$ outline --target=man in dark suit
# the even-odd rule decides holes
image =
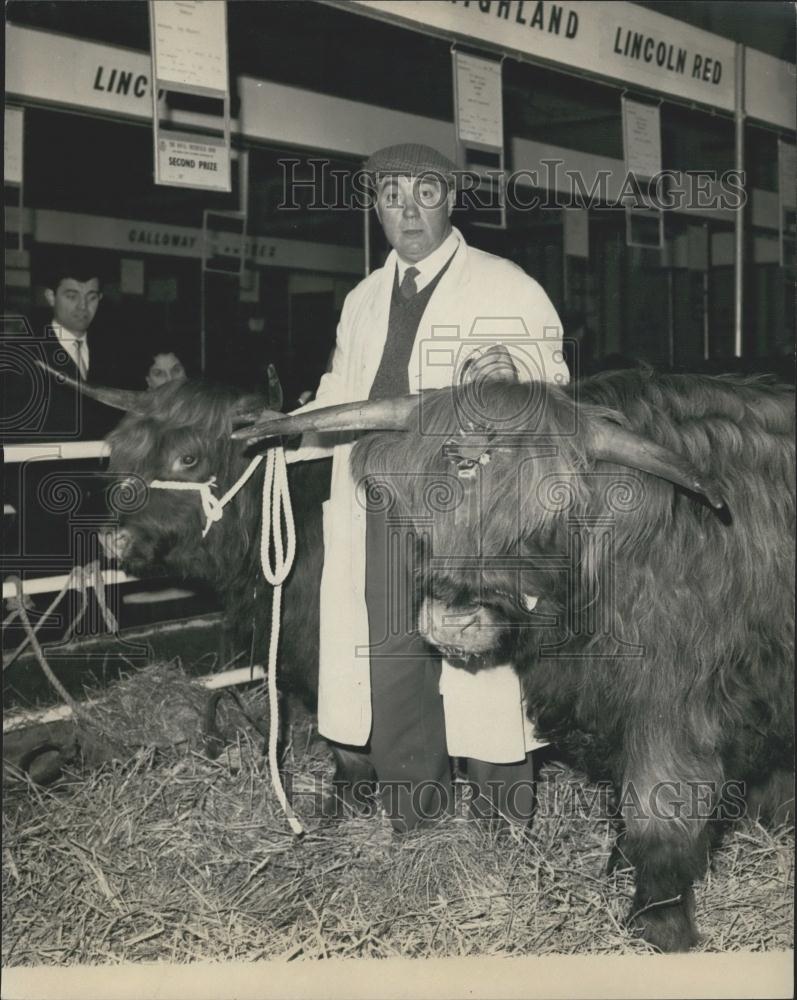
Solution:
[[[99,271],[93,264],[70,260],[56,263],[45,278],[45,298],[53,313],[41,335],[36,335],[24,320],[20,320],[20,328],[5,335],[3,347],[3,438],[8,441],[41,441],[90,440],[104,437],[118,419],[112,412],[75,392],[74,388],[39,368],[35,362],[43,361],[55,371],[78,381],[93,381],[97,350],[88,332],[102,299]]]
[[[75,254],[58,262],[45,276],[45,299],[51,311],[50,320],[39,334],[24,316],[5,320],[0,352],[0,388],[3,442],[53,445],[40,454],[33,451],[28,459],[6,465],[4,481],[3,571],[33,575],[67,572],[79,558],[74,537],[75,519],[104,512],[101,478],[95,483],[98,460],[78,457],[54,461],[62,444],[102,439],[119,420],[122,414],[81,395],[62,375],[79,382],[91,380],[100,357],[110,351],[97,350],[89,332],[102,298],[98,265]],[[36,362],[45,362],[55,374],[42,370]]]

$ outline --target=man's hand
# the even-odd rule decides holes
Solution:
[[[264,408],[260,408],[234,414],[233,423],[234,428],[240,428],[252,423],[262,421],[284,419],[287,415],[280,411]]]
[[[475,353],[466,363],[462,378],[463,383],[468,383],[482,381],[508,381],[515,382],[519,381],[517,370],[508,349],[502,344],[496,344],[479,354]]]

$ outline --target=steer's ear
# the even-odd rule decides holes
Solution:
[[[266,405],[268,409],[279,411],[283,410],[284,396],[277,370],[273,364],[269,364],[267,370],[267,394]]]

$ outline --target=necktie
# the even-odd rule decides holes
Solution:
[[[415,279],[416,275],[420,274],[419,269],[410,266],[405,272],[399,290],[401,295],[405,300],[409,300],[416,295],[418,290]]]
[[[78,367],[81,378],[85,380],[87,376],[88,369],[86,353],[86,345],[84,339],[79,339],[75,341],[77,349],[77,359]]]

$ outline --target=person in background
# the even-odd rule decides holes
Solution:
[[[172,351],[153,353],[150,357],[151,363],[146,374],[145,379],[148,390],[153,390],[170,381],[185,381],[187,377],[185,367],[177,354]]]
[[[55,339],[66,352],[72,363],[73,371],[67,373],[80,380],[88,380],[91,362],[89,339],[89,329],[102,299],[99,276],[92,270],[63,264],[52,272],[45,291],[45,299],[52,310],[52,318],[49,327]]]
[[[90,440],[101,438],[112,428],[116,416],[108,408],[80,396],[71,385],[52,375],[43,376],[36,363],[44,362],[59,375],[64,375],[75,381],[96,381],[113,385],[115,380],[111,364],[115,346],[105,342],[105,337],[95,337],[91,329],[102,300],[100,270],[94,262],[74,254],[58,259],[44,275],[43,292],[49,311],[49,317],[40,333],[28,326],[29,336],[14,337],[12,354],[2,371],[3,425],[9,440],[29,441]]]
[[[114,370],[110,362],[118,345],[105,343],[105,336],[96,336],[92,327],[102,300],[101,273],[97,261],[72,251],[52,262],[39,283],[49,312],[43,329],[36,331],[26,317],[6,345],[0,373],[0,404],[4,442],[52,444],[47,458],[59,456],[59,443],[76,441],[91,442],[101,440],[120,418],[120,413],[79,394],[73,382],[97,381],[114,384]],[[4,530],[8,521],[9,538],[4,537],[4,563],[18,574],[53,575],[73,568],[77,519],[105,510],[100,491],[92,494],[90,476],[96,467],[95,459],[80,457],[58,461],[40,459],[8,465],[4,479]],[[63,509],[58,494],[61,483],[71,483],[79,496],[79,510]],[[43,362],[56,374],[40,369]],[[71,383],[58,376],[67,376]]]

